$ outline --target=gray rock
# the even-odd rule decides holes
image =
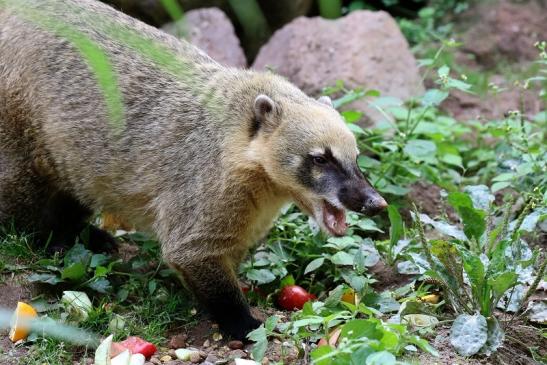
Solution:
[[[183,19],[175,23],[169,23],[162,27],[163,30],[178,37],[187,37],[190,42],[201,49],[218,62],[226,66],[241,67],[246,67],[246,59],[235,32],[233,25],[223,11],[217,8],[206,8],[188,11]]]
[[[344,17],[336,20],[328,20],[318,17],[311,18],[299,17],[276,32],[266,45],[262,47],[253,65],[255,69],[271,68],[276,72],[286,77],[310,95],[318,95],[324,86],[331,86],[342,79],[347,87],[361,87],[379,90],[383,96],[393,96],[402,99],[421,95],[424,90],[415,59],[409,49],[408,44],[393,18],[385,12],[355,11]],[[362,110],[376,122],[381,119],[381,115],[369,106],[366,101],[360,100],[349,106],[353,109]]]

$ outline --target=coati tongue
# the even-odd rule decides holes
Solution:
[[[345,234],[347,227],[345,213],[343,209],[339,209],[334,206],[326,201],[323,201],[323,221],[328,230],[334,235],[341,236]]]

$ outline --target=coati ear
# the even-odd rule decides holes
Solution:
[[[276,109],[275,102],[271,98],[263,94],[259,94],[256,98],[254,102],[254,108],[255,122],[253,128],[253,136],[259,129],[263,128],[271,130],[276,127],[276,122],[274,119],[275,107]]]
[[[270,113],[274,112],[275,105],[273,100],[264,94],[261,94],[256,97],[254,104],[255,117],[260,121],[264,121]]]
[[[330,107],[334,107],[333,106],[332,102],[329,96],[320,96],[317,101]]]

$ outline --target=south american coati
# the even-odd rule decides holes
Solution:
[[[185,283],[228,335],[240,339],[261,323],[253,317],[238,286],[235,269],[251,245],[266,235],[282,206],[291,201],[315,219],[323,230],[334,235],[345,234],[345,209],[372,215],[388,205],[366,180],[356,163],[358,152],[355,138],[327,97],[312,99],[286,80],[271,73],[223,67],[194,47],[94,0],[0,0],[0,225],[14,224],[17,229],[29,230],[58,241],[73,239],[94,210],[109,211],[140,228],[152,230],[160,241],[164,261],[182,276]],[[104,232],[94,230],[95,237],[104,238]]]

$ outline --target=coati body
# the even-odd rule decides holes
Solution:
[[[198,49],[93,0],[0,0],[0,225],[14,223],[16,227],[61,240],[74,238],[93,210],[105,210],[154,232],[160,240],[165,261],[181,274],[187,284],[228,334],[239,339],[260,323],[252,317],[238,286],[234,270],[251,244],[266,234],[283,204],[293,201],[305,212],[313,216],[327,232],[340,235],[345,230],[344,207],[372,215],[387,204],[368,184],[356,165],[357,150],[354,137],[327,99],[313,100],[290,83],[276,75],[222,67]],[[105,56],[97,61],[89,60],[90,48]],[[122,114],[115,114],[117,92],[122,106]],[[110,71],[114,77],[106,84],[100,79]]]

